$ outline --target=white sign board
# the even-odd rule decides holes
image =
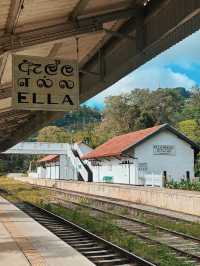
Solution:
[[[176,151],[175,150],[175,146],[173,145],[153,145],[153,154],[156,155],[175,155]]]
[[[47,58],[31,56],[13,55],[13,75],[13,85],[12,104],[15,109],[34,110],[63,111],[77,110],[79,106],[79,83],[78,66],[76,61]]]

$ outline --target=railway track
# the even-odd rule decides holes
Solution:
[[[85,199],[90,202],[92,201],[93,205],[96,201],[97,205],[100,205],[104,206],[107,208],[126,208],[131,213],[136,215],[141,214],[145,215],[147,217],[153,217],[151,216],[158,217],[163,217],[171,220],[172,221],[179,221],[192,222],[189,220],[184,220],[184,218],[180,218],[172,216],[168,214],[160,213],[145,209],[141,209],[139,205],[136,202],[133,207],[133,203],[128,201],[118,201],[117,199],[100,196],[91,195],[83,192],[75,192],[75,191],[59,189],[55,187],[48,187],[40,185],[35,185],[34,183],[33,187],[39,188],[43,188],[52,192],[53,193],[58,193],[59,195],[68,196],[77,201],[80,201],[80,199]],[[197,219],[200,219],[195,216],[192,217],[197,218]]]
[[[79,252],[89,259],[94,265],[105,266],[117,265],[126,266],[154,266],[156,265],[145,260],[140,257],[121,248],[95,235],[73,223],[46,210],[29,203],[27,202],[14,204],[19,208],[30,216],[42,225],[52,232],[65,242],[74,248]]]
[[[167,229],[163,227],[153,225],[149,223],[144,222],[137,219],[131,218],[124,215],[117,214],[107,210],[86,205],[68,200],[64,200],[58,197],[53,198],[65,207],[70,209],[76,206],[89,209],[92,216],[96,217],[98,213],[102,213],[106,215],[112,215],[112,222],[120,228],[137,236],[145,240],[147,240],[153,243],[162,244],[167,246],[176,252],[176,256],[184,257],[189,262],[193,263],[196,265],[200,266],[200,239],[182,233]]]

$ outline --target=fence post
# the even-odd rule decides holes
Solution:
[[[162,175],[163,179],[163,187],[166,187],[167,179],[167,174],[165,170]]]

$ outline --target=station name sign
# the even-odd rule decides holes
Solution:
[[[175,155],[175,146],[173,145],[153,145],[153,154],[156,155]]]
[[[72,60],[65,60],[40,57],[33,56],[13,55],[12,77],[13,83],[12,104],[15,109],[32,110],[61,111],[73,111],[78,109],[79,105],[79,75],[77,62]]]

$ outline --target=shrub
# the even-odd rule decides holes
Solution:
[[[167,189],[168,188],[177,189],[189,190],[196,191],[200,191],[200,181],[188,181],[182,180],[179,182],[175,181],[171,181],[166,184]]]

